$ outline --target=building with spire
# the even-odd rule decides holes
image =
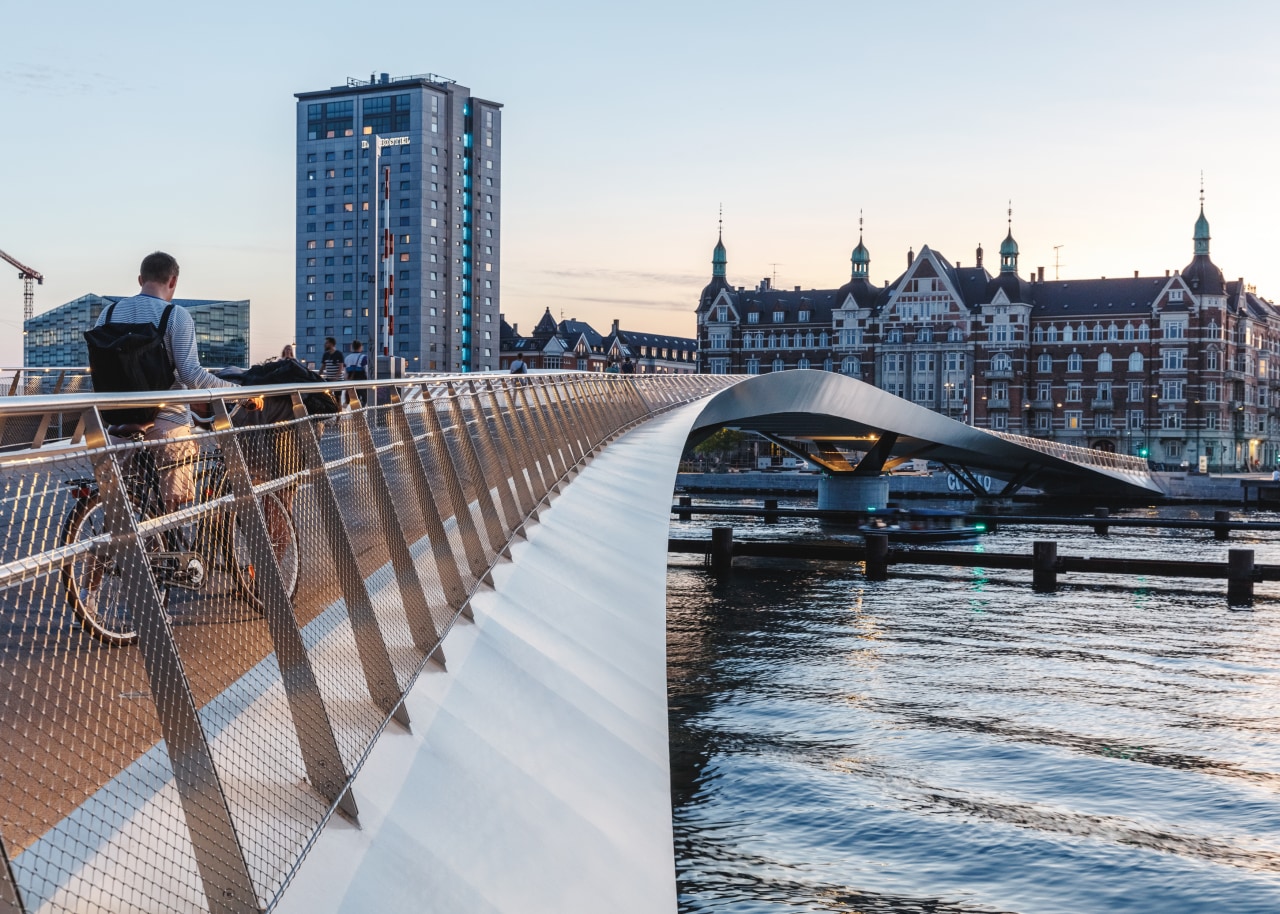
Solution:
[[[986,270],[980,244],[972,267],[962,267],[927,246],[907,253],[904,271],[881,288],[870,281],[871,255],[860,230],[849,281],[837,289],[776,290],[767,277],[751,288],[730,285],[722,230],[713,253],[712,280],[702,291],[697,308],[700,372],[754,374],[802,367],[838,371],[955,418],[983,427],[1141,456],[1168,467],[1204,465],[1212,471],[1280,464],[1280,310],[1241,278],[1228,282],[1210,256],[1210,233],[1202,196],[1190,264],[1162,275],[1046,281],[1043,268],[1020,274],[1011,210],[996,276]]]

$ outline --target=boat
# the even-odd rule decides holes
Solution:
[[[890,542],[917,544],[954,541],[973,539],[985,531],[985,525],[978,523],[966,523],[963,512],[953,510],[916,508],[910,509],[893,508],[876,512],[856,528],[862,534],[882,534],[887,536]]]

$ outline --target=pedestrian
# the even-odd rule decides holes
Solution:
[[[345,379],[344,358],[343,352],[336,347],[336,338],[327,336],[324,341],[324,350],[321,357],[320,374],[325,381],[341,381]]]
[[[166,389],[177,390],[238,387],[235,383],[215,376],[200,365],[197,352],[195,323],[187,309],[172,304],[180,271],[175,257],[157,250],[143,258],[138,279],[140,289],[137,295],[119,300],[100,312],[94,330],[115,324],[150,325],[163,332],[164,345],[173,374],[172,384]],[[185,404],[169,404],[160,408],[153,421],[133,424],[134,428],[144,432],[144,440],[165,442],[158,446],[157,463],[161,468],[159,483],[165,509],[171,511],[195,500],[194,464],[200,450],[192,436],[191,412]],[[91,368],[97,390],[121,390],[117,380],[103,376],[107,363],[102,362],[99,369]],[[262,409],[262,397],[249,397],[243,401],[248,409]],[[86,334],[92,353],[95,342]]]
[[[281,352],[280,358],[283,359],[291,360],[295,359],[295,352],[292,344],[285,344]]]
[[[344,367],[347,381],[368,380],[368,356],[363,351],[363,341],[356,339],[351,343],[351,352],[346,355],[344,362]],[[366,388],[358,388],[357,393],[361,406],[365,406],[368,393]]]
[[[614,361],[611,361],[605,369],[605,373],[617,374],[620,373],[620,367],[618,362]]]
[[[621,364],[621,373],[626,374],[635,374],[635,365],[628,355]]]
[[[520,356],[516,356],[510,364],[510,374],[526,374],[528,369],[526,364]]]

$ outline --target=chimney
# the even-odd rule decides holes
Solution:
[[[910,247],[907,253],[907,266],[910,267],[914,260],[914,252]]]
[[[980,243],[976,250],[976,264],[977,268],[981,269],[983,265],[983,250]]]
[[[1135,279],[1139,278],[1139,272],[1138,270],[1134,270],[1134,277]]]
[[[389,84],[390,80],[389,73],[381,73],[381,80],[380,80],[382,84]]]
[[[1043,266],[1039,266],[1037,272],[1037,282],[1044,283],[1044,272],[1045,268]]]
[[[1168,269],[1166,269],[1165,273],[1167,279],[1170,275],[1170,270]]]
[[[616,337],[619,332],[619,319],[613,319],[612,324],[612,335]]]
[[[794,291],[798,293],[799,292],[801,291],[801,286],[797,284],[794,288]]]

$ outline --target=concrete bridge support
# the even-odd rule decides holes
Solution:
[[[336,818],[329,823],[275,910],[281,914],[378,911],[549,914],[675,911],[676,905],[667,736],[665,608],[669,496],[687,433],[700,407],[695,404],[650,421],[612,443],[555,499],[493,574],[494,589],[473,597],[474,624],[457,624],[445,642],[449,670],[425,672],[406,698],[414,732],[390,728],[378,742],[352,788],[360,810],[360,827]]]
[[[818,509],[864,511],[870,509],[883,510],[887,505],[889,494],[889,477],[885,475],[824,475],[819,479],[818,494]]]

